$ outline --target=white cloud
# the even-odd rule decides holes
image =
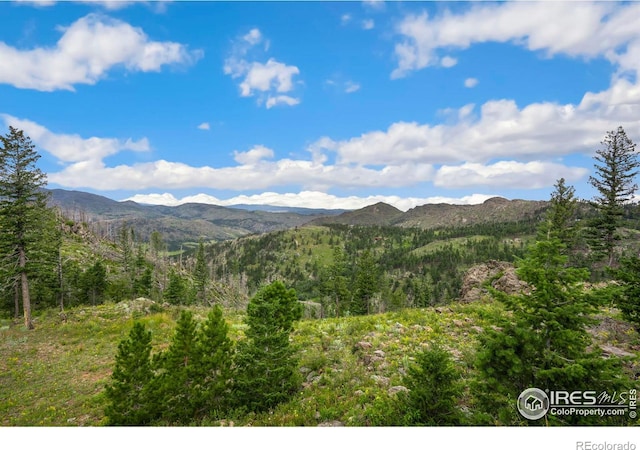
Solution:
[[[525,163],[514,161],[500,161],[494,164],[486,165],[475,163],[467,163],[457,166],[442,166],[437,172],[434,179],[435,187],[458,188],[463,188],[479,186],[484,186],[493,188],[526,189],[536,189],[550,186],[560,178],[564,178],[571,183],[585,177],[589,171],[581,167],[568,167],[558,163],[535,161]]]
[[[441,59],[440,63],[442,67],[449,68],[454,66],[458,63],[457,59],[449,56],[446,56]]]
[[[266,192],[254,195],[240,195],[224,200],[205,194],[198,194],[178,199],[170,193],[137,194],[124,200],[147,204],[174,206],[187,203],[200,203],[227,206],[242,204],[255,205],[265,205],[291,207],[335,209],[345,209],[352,210],[362,208],[380,202],[389,204],[403,211],[422,205],[442,203],[468,205],[481,203],[496,195],[474,194],[459,198],[438,196],[421,198],[413,197],[385,196],[381,195],[362,197],[355,196],[341,197],[317,191],[302,191],[298,193],[286,193]]]
[[[198,129],[208,131],[206,130],[210,130],[210,124],[207,122],[203,122],[197,126]]]
[[[34,89],[42,91],[67,90],[73,91],[76,84],[86,84],[93,85],[106,75],[113,67],[120,66],[131,72],[141,72],[160,71],[164,65],[181,65],[192,64],[202,56],[201,50],[191,51],[181,43],[152,41],[140,28],[136,28],[124,22],[100,15],[90,14],[76,21],[68,27],[59,29],[63,34],[54,47],[25,50],[14,48],[0,41],[0,83],[6,83],[18,88]]]
[[[472,88],[476,86],[478,84],[478,80],[475,78],[466,78],[464,82],[464,86],[468,88]]]
[[[266,189],[275,186],[298,185],[305,189],[326,190],[332,187],[399,187],[417,184],[432,179],[434,170],[430,164],[402,164],[373,168],[350,164],[327,164],[321,149],[310,148],[311,160],[285,158],[272,161],[274,151],[259,145],[245,152],[233,152],[238,165],[218,168],[208,166],[194,167],[178,162],[162,160],[109,167],[104,161],[106,157],[125,151],[148,151],[150,147],[148,140],[144,138],[138,140],[109,138],[83,138],[77,135],[57,134],[34,122],[5,115],[0,115],[6,124],[22,129],[29,135],[38,149],[48,152],[62,163],[62,170],[48,174],[49,182],[70,188],[91,188],[99,190],[166,188],[188,188],[201,187],[215,189],[241,190]]]
[[[375,25],[375,21],[372,19],[366,19],[362,21],[362,28],[365,30],[369,30],[374,29]]]
[[[640,85],[621,78],[614,78],[609,89],[599,92],[587,92],[578,104],[534,103],[519,107],[513,100],[492,100],[478,106],[471,104],[449,111],[447,123],[434,125],[411,122],[395,122],[385,130],[375,130],[347,139],[335,140],[328,136],[321,137],[307,147],[309,159],[279,158],[275,150],[258,145],[248,150],[234,152],[236,164],[224,167],[194,166],[164,160],[108,167],[105,157],[124,151],[146,151],[151,147],[147,139],[83,138],[77,135],[56,134],[33,122],[6,115],[0,116],[7,123],[25,130],[39,148],[50,153],[62,163],[62,170],[49,174],[49,180],[64,187],[106,190],[125,189],[163,189],[192,188],[238,190],[263,190],[286,186],[297,186],[304,190],[325,192],[332,188],[394,188],[423,186],[430,183],[440,188],[467,188],[476,192],[488,189],[533,189],[551,186],[560,176],[570,181],[583,179],[589,170],[562,162],[564,157],[576,154],[593,155],[607,131],[623,126],[632,140],[640,141]],[[279,103],[275,93],[273,104]]]
[[[234,160],[239,163],[245,165],[254,165],[258,163],[262,160],[268,158],[273,158],[274,154],[273,150],[263,146],[256,146],[250,150],[246,152],[242,152],[234,151]]]
[[[294,66],[288,66],[271,58],[264,64],[257,62],[252,63],[249,68],[244,79],[240,85],[241,95],[244,97],[252,96],[257,91],[265,92],[274,90],[277,92],[287,93],[293,89],[293,84],[292,77],[300,73],[298,68]]]
[[[263,190],[278,186],[297,185],[304,188],[325,191],[333,187],[358,188],[396,188],[419,183],[430,180],[433,174],[432,166],[423,164],[408,164],[400,166],[388,166],[381,169],[374,169],[358,166],[324,165],[313,161],[285,159],[274,161],[259,160],[249,164],[218,168],[206,166],[194,167],[182,163],[163,160],[145,163],[107,167],[103,161],[85,161],[69,165],[60,171],[49,174],[49,182],[71,188],[91,188],[99,190],[112,190],[121,189],[134,190],[156,188],[172,189],[201,187],[212,189],[237,190]]]
[[[278,95],[276,96],[270,96],[268,97],[265,105],[268,110],[274,106],[282,104],[290,106],[294,106],[300,103],[299,99],[284,95]]]
[[[474,43],[491,42],[511,43],[522,46],[532,51],[540,51],[549,56],[564,54],[572,57],[589,58],[601,56],[618,65],[622,71],[640,69],[640,41],[636,26],[640,21],[640,4],[632,3],[624,5],[611,2],[509,2],[497,4],[472,4],[466,11],[459,13],[446,12],[432,18],[426,13],[406,16],[398,25],[396,30],[401,38],[394,48],[398,66],[391,74],[391,78],[400,78],[413,71],[437,64],[439,60],[438,50],[465,49]]]
[[[106,157],[126,150],[138,152],[145,152],[151,150],[147,137],[135,141],[130,138],[124,140],[112,138],[103,138],[93,137],[85,139],[75,134],[55,134],[44,127],[29,120],[21,119],[5,114],[0,114],[6,125],[21,129],[35,143],[57,158],[61,163],[81,163],[91,161],[100,161]]]
[[[345,85],[345,93],[353,93],[359,90],[361,86],[360,85],[360,84],[350,81],[347,81]]]
[[[352,18],[350,14],[343,14],[341,17],[341,24],[344,25],[348,24],[350,22]]]
[[[265,104],[267,109],[279,104],[293,106],[300,103],[300,99],[289,95],[280,95],[293,91],[295,87],[293,78],[301,73],[298,67],[280,62],[273,58],[269,58],[266,63],[248,60],[248,54],[253,48],[265,39],[259,29],[255,28],[234,43],[229,57],[225,60],[224,69],[225,74],[229,75],[234,79],[243,78],[239,84],[240,94],[243,97],[257,96],[258,105]]]
[[[259,29],[255,28],[250,30],[247,34],[243,36],[243,40],[244,40],[251,45],[251,46],[256,45],[262,41],[262,35]]]
[[[534,160],[559,157],[575,153],[593,154],[607,130],[615,129],[619,125],[623,126],[634,140],[640,138],[637,134],[640,129],[640,85],[618,78],[609,89],[598,93],[586,93],[579,104],[535,103],[519,108],[513,100],[494,100],[486,102],[478,108],[468,105],[458,109],[454,123],[433,125],[410,122],[396,122],[383,131],[372,131],[353,138],[333,143],[326,151],[335,152],[339,163],[346,164],[394,165],[415,162],[430,164],[444,164],[466,162],[486,162],[493,159],[513,158]]]

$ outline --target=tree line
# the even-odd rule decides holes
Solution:
[[[171,257],[160,233],[154,231],[147,242],[141,242],[132,227],[123,224],[105,257],[87,256],[84,260],[64,255],[62,251],[63,229],[70,221],[46,206],[46,175],[36,167],[39,156],[29,138],[20,130],[10,127],[8,135],[2,137],[0,183],[1,262],[2,280],[2,309],[22,315],[28,328],[32,327],[31,308],[34,301],[45,307],[82,303],[96,304],[108,299],[117,300],[142,296],[175,304],[220,303],[233,296],[240,307],[263,285],[279,278],[295,288],[301,300],[321,301],[327,315],[364,314],[408,307],[430,306],[455,300],[459,295],[464,269],[490,259],[515,261],[524,256],[528,237],[533,236],[540,219],[530,216],[518,222],[483,224],[427,230],[393,227],[330,225],[309,234],[281,231],[239,240],[206,245],[201,240],[193,252]],[[565,222],[563,244],[570,247],[569,265],[589,269],[591,281],[615,277],[633,281],[636,260],[619,248],[622,225],[632,227],[640,222],[637,205],[632,202],[636,187],[633,181],[637,173],[636,148],[621,127],[606,134],[602,149],[596,152],[595,172],[590,181],[599,194],[587,205],[576,200],[570,211],[563,212]],[[574,190],[563,181],[554,195],[573,198]]]
[[[300,388],[301,380],[297,367],[296,350],[289,341],[295,321],[301,318],[301,308],[294,290],[288,289],[280,282],[275,282],[260,289],[247,305],[245,322],[247,326],[244,337],[236,344],[230,340],[222,309],[217,305],[212,308],[204,322],[198,323],[189,310],[183,310],[176,324],[174,335],[168,349],[153,354],[151,333],[142,322],[135,322],[127,338],[120,342],[111,379],[105,390],[107,401],[105,412],[109,425],[164,425],[189,424],[226,418],[236,415],[268,410],[289,399]]]

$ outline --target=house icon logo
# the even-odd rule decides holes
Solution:
[[[528,388],[519,395],[517,402],[517,406],[519,411],[522,416],[530,420],[536,420],[545,416],[549,409],[549,399],[546,393],[540,389],[536,388]]]

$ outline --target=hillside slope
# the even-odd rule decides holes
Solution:
[[[131,201],[119,202],[97,195],[84,192],[55,189],[51,191],[50,204],[59,208],[65,216],[73,220],[88,223],[96,234],[113,238],[124,222],[133,227],[140,238],[146,240],[154,230],[160,231],[171,248],[177,248],[181,243],[189,241],[196,242],[201,238],[205,240],[225,240],[247,235],[291,228],[302,225],[316,218],[330,213],[306,213],[254,211],[204,204],[185,204],[174,207],[155,205],[142,205]]]
[[[415,309],[377,315],[300,321],[291,339],[298,350],[299,371],[303,378],[302,389],[289,401],[277,407],[271,412],[200,425],[219,425],[233,423],[242,426],[307,426],[330,425],[363,426],[387,425],[395,397],[414,355],[435,339],[450,352],[467,386],[476,374],[473,364],[478,338],[505,314],[501,305],[491,300],[467,304],[453,304],[446,307]],[[152,331],[154,352],[168,346],[181,308],[133,302],[69,309],[63,322],[56,312],[49,310],[35,317],[36,329],[30,332],[6,320],[0,322],[0,426],[93,426],[105,424],[103,390],[110,377],[119,341],[127,336],[135,319],[140,320]],[[596,342],[602,346],[616,341],[615,345],[629,352],[637,352],[640,347],[640,337],[629,325],[620,320],[615,310],[603,310],[594,331]],[[244,335],[243,313],[226,311],[225,316],[230,326],[230,337],[237,342]],[[473,411],[469,393],[461,392],[458,407],[465,411]],[[198,321],[203,320],[208,312],[205,308],[190,307]]]

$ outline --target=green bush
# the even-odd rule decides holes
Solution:
[[[449,352],[437,345],[433,345],[416,355],[415,363],[411,364],[403,381],[409,391],[398,393],[399,399],[406,407],[405,423],[413,425],[425,425],[440,426],[461,424],[463,416],[457,406],[458,400],[461,396],[462,388],[460,381],[461,376],[455,368],[453,361]]]

